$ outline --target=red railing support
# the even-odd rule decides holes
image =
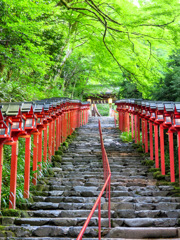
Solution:
[[[104,177],[105,183],[91,211],[82,228],[77,238],[77,240],[82,240],[83,235],[97,207],[98,207],[98,239],[100,240],[101,238],[101,198],[104,192],[108,190],[109,194],[107,195],[108,197],[108,212],[109,224],[109,228],[111,228],[111,215],[110,208],[111,204],[110,199],[111,195],[110,192],[111,176],[111,172],[110,168],[109,163],[103,141],[101,126],[100,119],[99,121],[99,129],[101,146],[102,154],[102,158],[104,173]]]

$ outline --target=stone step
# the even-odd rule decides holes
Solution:
[[[120,197],[111,197],[111,201],[115,203],[125,202],[140,203],[150,203],[154,204],[159,203],[180,203],[180,198],[178,197],[139,197],[133,198],[135,197],[131,197],[125,196],[127,197],[122,196]],[[50,192],[54,194],[55,195],[47,196],[34,196],[33,199],[36,202],[40,201],[43,202],[49,202],[47,201],[54,202],[58,202],[56,203],[63,202],[74,202],[78,203],[87,202],[95,202],[97,198],[98,197],[89,197],[71,196],[73,197],[66,196],[62,196],[61,191],[53,191],[55,192]],[[105,200],[102,196],[101,201],[102,202],[106,201]]]
[[[180,209],[180,203],[167,202],[153,203],[142,203],[122,202],[112,202],[111,200],[111,209],[114,210],[125,209],[129,209],[138,211],[145,210],[163,210],[163,211]],[[50,202],[36,202],[31,204],[30,205],[30,209],[62,209],[66,210],[75,209],[84,209],[88,210],[92,209],[94,203],[87,203],[89,202],[81,203],[70,203],[62,202],[58,203]],[[101,204],[103,210],[107,210],[108,208],[108,202],[106,202]],[[91,193],[92,195],[93,197],[93,193]]]
[[[123,202],[118,203],[120,202],[114,203],[116,202],[111,202],[111,209],[114,210],[121,210],[126,209],[139,211],[148,210],[156,210],[169,211],[173,210],[180,209],[180,204],[178,203],[165,202],[155,203],[141,203]],[[108,203],[103,203],[102,205],[102,209],[105,210],[109,209],[108,208]]]
[[[166,228],[158,227],[152,227],[148,228],[148,227],[137,228],[119,227],[115,227],[110,230],[108,234],[108,229],[102,228],[101,232],[103,237],[107,234],[108,239],[109,238],[119,238],[117,237],[130,239],[130,238],[134,239],[155,238],[175,238],[179,237],[178,234],[178,229],[173,227],[164,227]],[[82,227],[72,227],[52,226],[47,225],[45,226],[21,226],[20,228],[17,226],[10,226],[5,229],[13,232],[15,237],[22,237],[20,238],[27,237],[67,237],[65,236],[72,237],[77,237]],[[91,237],[97,237],[98,233],[98,231],[97,227],[88,227],[85,232],[85,236],[90,238]]]
[[[112,227],[124,226],[125,227],[168,227],[179,226],[179,222],[177,218],[133,218],[135,219],[129,218],[112,218],[111,221]],[[16,224],[16,226],[20,225],[23,226],[27,226],[25,225],[32,226],[42,226],[46,225],[59,226],[83,226],[87,218],[86,217],[72,218],[73,217],[69,218],[63,217],[65,218],[17,218],[11,219],[11,224]],[[89,226],[98,226],[98,217],[92,217],[89,223]],[[103,227],[107,227],[107,229],[109,225],[109,221],[108,218],[101,218],[101,226]],[[2,225],[4,225],[4,221],[5,219],[5,224],[7,223],[7,219],[6,218],[2,218]]]
[[[43,196],[34,196],[33,199],[35,202],[48,202],[59,203],[61,202],[74,203],[72,202],[77,203],[95,203],[95,202],[97,199],[97,197],[72,197],[56,196],[45,197]],[[105,202],[105,200],[102,196],[101,201],[101,202]]]
[[[43,217],[51,218],[62,217],[60,218],[68,217],[66,218],[75,217],[88,217],[88,216],[90,212],[88,209],[88,211],[86,210],[35,210],[37,211],[30,210],[32,211],[27,211],[27,215],[30,217],[36,217],[45,218]],[[103,218],[107,218],[108,216],[108,212],[107,210],[103,210],[101,211],[101,215]],[[114,213],[116,212],[111,210],[111,215],[112,217],[116,217],[118,215]],[[99,216],[98,215],[98,210],[95,210],[95,211],[93,215],[95,217]]]
[[[7,231],[12,231],[14,236],[12,237],[22,237],[20,238],[27,237],[67,237],[65,236],[72,237],[77,237],[82,227],[80,226],[75,227],[69,226],[71,227],[45,225],[46,226],[9,226],[4,229]],[[86,231],[85,232],[85,236],[90,237],[97,237],[98,235],[98,228],[96,227],[87,227]],[[103,228],[101,230],[103,235],[107,234],[108,230],[109,229]]]
[[[38,192],[40,196],[45,196],[43,195],[49,196],[47,195],[52,196],[56,195],[61,196],[78,196],[89,197],[98,196],[102,188],[102,186],[97,187],[93,186],[97,189],[95,190],[91,190],[92,186],[91,184],[91,187],[82,185],[83,186],[77,186],[80,188],[72,187],[66,190],[59,185],[54,185],[56,186],[52,186],[51,189],[53,191]],[[146,199],[145,197],[165,197],[169,195],[170,195],[169,191],[127,191],[117,191],[113,190],[112,192],[111,190],[111,197],[117,197],[117,198],[122,196],[137,197],[144,197],[144,199]],[[179,201],[177,197],[176,199]],[[38,196],[37,192],[36,193]],[[89,191],[88,189],[89,187]]]
[[[21,238],[17,237],[18,238],[14,238],[12,239],[21,240],[76,240],[76,238],[65,238],[59,237],[61,238],[57,237],[59,238],[53,237],[42,237],[44,238],[39,237],[35,237],[31,238],[32,237],[26,238],[27,237],[23,238],[25,237]],[[179,240],[179,238],[149,238],[148,239],[149,240]],[[100,238],[103,240],[132,240],[132,237],[131,239],[129,238]],[[98,238],[94,238],[94,237],[89,238],[83,237],[83,239],[90,240],[99,240]],[[0,240],[4,240],[8,238],[1,238],[0,236]],[[143,240],[141,239],[135,239],[138,240]],[[148,238],[146,238],[143,239],[147,239]]]
[[[110,230],[107,236],[108,237],[114,239],[118,238],[137,239],[151,239],[151,238],[155,239],[160,238],[160,239],[165,238],[171,238],[171,239],[180,237],[180,234],[177,232],[180,231],[176,228],[172,227],[169,228],[165,227],[166,228],[159,227],[155,227],[149,228],[145,227],[139,228],[118,227],[115,227]]]

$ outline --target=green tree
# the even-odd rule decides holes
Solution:
[[[152,90],[152,99],[160,100],[173,101],[180,101],[180,50],[177,50],[174,54],[170,56],[170,60],[168,64],[168,68],[169,70],[165,77],[161,79],[160,80],[159,84],[156,84]]]

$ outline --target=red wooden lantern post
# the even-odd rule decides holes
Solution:
[[[155,167],[158,168],[159,168],[159,157],[158,140],[158,125],[156,124],[154,124],[154,122],[156,118],[156,104],[155,102],[151,102],[150,105],[150,113],[151,115],[149,121],[150,121],[149,123],[150,139],[150,159],[152,160],[154,159],[153,154],[154,156],[153,147],[153,132],[152,128],[153,128],[152,126],[154,125],[155,141]]]
[[[62,109],[62,127],[61,125],[62,133],[62,144],[65,140],[65,130],[66,126],[65,117],[65,100],[63,100]]]
[[[148,153],[148,133],[147,128],[148,128],[147,124],[146,113],[146,101],[142,101],[141,104],[141,114],[140,114],[142,126],[142,143],[144,144],[145,148],[145,153]]]
[[[177,132],[178,152],[178,158],[179,174],[179,185],[180,183],[180,103],[175,103],[174,115],[173,122],[173,126],[174,128]]]
[[[68,100],[67,109],[67,123],[68,121],[67,128],[67,136],[70,135],[71,121],[71,102],[72,101]]]
[[[37,132],[36,123],[37,117],[34,115],[33,106],[32,107],[33,102],[26,102],[22,104],[21,110],[26,119],[25,132],[26,130],[27,135],[25,135],[25,161],[24,180],[24,198],[29,198],[29,194],[30,178],[30,164],[31,146],[31,134],[34,134],[32,133]]]
[[[82,103],[80,103],[80,107],[79,111],[80,110],[79,116],[80,128],[82,125]]]
[[[122,106],[122,120],[121,118],[122,124],[122,131],[125,132],[127,127],[126,116],[126,107],[125,100],[121,100]]]
[[[137,145],[138,141],[138,134],[139,136],[138,131],[138,114],[139,108],[138,110],[137,100],[135,100],[134,103],[134,108],[133,112],[134,116],[134,120],[135,134],[135,142]]]
[[[2,176],[3,160],[3,144],[6,142],[13,141],[11,137],[11,135],[12,121],[8,118],[4,118],[2,113],[0,109],[0,210],[1,208],[1,196],[2,180]],[[4,114],[7,110],[8,106],[7,104],[5,107],[4,105],[4,112],[3,109],[2,110]]]
[[[164,148],[164,129],[170,129],[172,126],[172,116],[174,112],[174,103],[168,102],[170,103],[166,102],[164,104],[164,110],[163,112],[164,120],[163,124],[160,125],[160,129],[161,145],[161,162],[162,160],[161,167],[161,171],[162,175],[165,175],[165,165]],[[172,180],[175,179],[172,168],[173,164],[171,164],[171,170],[172,176],[171,178]],[[174,161],[170,156],[170,162]]]
[[[148,122],[149,124],[149,130],[150,128],[150,120],[149,122],[150,114],[150,103],[146,101],[145,104],[145,113],[146,111],[145,115],[144,119],[145,117],[145,152],[147,153],[149,151],[148,142]],[[152,140],[153,138],[152,134],[151,135],[151,137],[149,133],[149,139],[150,145],[152,144]],[[151,128],[151,133],[152,133],[152,126]],[[150,158],[152,161],[153,159],[151,159],[151,156],[150,157]],[[152,145],[151,147],[153,147]]]
[[[130,99],[129,113],[131,114],[131,134],[133,140],[134,138],[134,103],[135,103],[134,99]]]
[[[45,118],[47,122],[47,126],[49,127],[49,132],[47,129],[47,133],[50,133],[49,134],[49,135],[47,134],[49,136],[47,136],[48,142],[48,151],[47,149],[48,154],[48,158],[49,162],[51,161],[52,153],[52,122],[53,120],[51,116],[52,106],[50,103],[45,102],[44,107]],[[45,129],[45,135],[46,135],[46,127]]]
[[[157,130],[159,125],[160,127],[160,141],[161,157],[161,172],[164,176],[165,174],[165,166],[164,149],[164,130],[163,126],[164,118],[163,114],[164,112],[164,104],[161,102],[157,102],[156,105],[156,118],[154,122],[155,128],[157,134],[158,135],[158,130]],[[159,157],[158,144],[158,136],[157,136],[156,136],[156,132],[155,134],[156,138],[155,141],[155,158]],[[159,163],[158,164],[159,166]]]
[[[130,100],[128,99],[125,100],[126,106],[125,114],[126,116],[126,120],[125,120],[127,124],[126,126],[126,130],[129,134],[130,130],[130,115],[129,114]]]
[[[56,114],[57,118],[56,119],[56,152],[60,146],[60,119],[61,115],[60,111],[61,107],[61,102],[59,101],[57,101],[57,110]]]
[[[61,145],[62,141],[62,107],[63,101],[60,101],[60,105],[59,116],[59,147]]]
[[[176,131],[176,129],[172,123],[173,123],[173,119],[174,109],[175,106],[174,103],[165,103],[164,111],[164,115],[165,121],[163,125],[164,128],[168,128],[169,144],[169,150],[170,166],[170,170],[171,182],[175,182],[175,177],[174,160],[174,146],[173,133],[177,132]]]
[[[55,153],[55,145],[58,144],[58,140],[55,138],[57,138],[56,131],[58,129],[57,124],[58,126],[58,108],[57,103],[56,101],[52,101],[51,104],[51,109],[50,107],[51,111],[52,125],[52,155],[56,154]],[[51,99],[50,100],[51,102]]]
[[[77,111],[77,118],[76,116],[77,122],[76,120],[77,124],[77,128],[81,127],[80,126],[80,110],[81,112],[80,107],[81,103],[79,101]]]
[[[38,159],[38,168],[41,173],[42,165],[42,147],[43,147],[43,155],[44,155],[43,161],[46,162],[47,162],[47,126],[48,122],[45,116],[44,105],[43,101],[40,105],[40,103],[35,106],[34,111],[37,118],[37,127],[39,135],[37,134],[34,135],[37,147],[38,156],[35,158]],[[34,173],[33,183],[36,185],[37,181],[37,172]],[[33,163],[33,171],[37,171],[37,165],[36,161],[34,162]],[[44,130],[44,146],[43,146],[42,145],[42,133]],[[38,139],[38,144],[37,141],[37,137]]]
[[[12,146],[11,159],[11,164],[10,183],[10,188],[9,207],[11,209],[15,209],[16,205],[16,194],[17,174],[17,169],[18,149],[18,137],[27,135],[26,134],[25,130],[24,132],[25,126],[25,120],[26,118],[22,115],[21,110],[20,108],[22,103],[10,103],[8,108],[6,112],[6,116],[12,120],[12,126],[11,135],[14,141],[5,143]]]
[[[118,112],[119,116],[119,130],[122,131],[122,129],[121,125],[122,127],[121,122],[121,100],[117,100],[115,103],[116,107],[117,105],[116,111]]]
[[[141,100],[137,99],[139,100],[136,100],[136,105],[137,119],[137,131],[138,137],[137,135],[138,139],[138,143],[140,143],[141,139],[140,134],[140,127],[141,123],[140,125],[141,121]]]

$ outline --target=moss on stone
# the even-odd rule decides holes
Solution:
[[[69,145],[67,141],[66,140],[63,144],[63,147],[64,145],[67,149],[68,148],[68,144]]]
[[[154,165],[154,161],[150,160],[147,160],[143,161],[143,164],[146,166],[153,166]]]
[[[5,216],[9,216],[20,217],[21,215],[21,210],[17,209],[4,209],[2,210],[1,211],[2,215]]]
[[[61,167],[61,163],[56,161],[53,163],[54,167],[60,168]]]
[[[57,150],[56,152],[55,150],[55,155],[62,155],[63,153],[63,151],[61,150]]]
[[[62,160],[62,159],[61,155],[56,155],[52,156],[52,161],[54,165],[54,162],[60,162],[61,164]]]

